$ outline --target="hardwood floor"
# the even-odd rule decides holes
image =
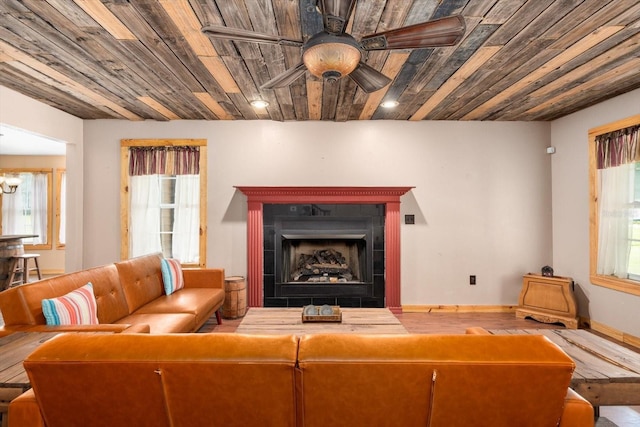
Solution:
[[[517,319],[513,313],[403,313],[396,316],[407,330],[411,333],[438,334],[464,334],[467,327],[479,326],[488,329],[556,329],[565,328],[561,325],[545,324],[529,319]],[[631,407],[625,406],[605,406],[600,408],[600,416],[608,419],[620,427],[640,427],[640,406]],[[243,319],[223,319],[222,325],[217,325],[214,319],[202,327],[201,332],[234,332]],[[640,349],[629,346],[605,336],[604,337],[634,350],[640,353]]]
[[[563,325],[546,324],[527,319],[516,319],[514,313],[405,313],[395,315],[410,333],[426,333],[430,334],[441,333],[464,334],[467,327],[478,326],[488,329],[552,329],[563,328]],[[204,325],[200,332],[234,332],[243,319],[223,319],[222,325],[217,325],[213,317],[210,322]]]

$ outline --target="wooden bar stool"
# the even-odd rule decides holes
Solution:
[[[38,261],[39,254],[28,253],[30,254],[25,254],[15,255],[12,260],[12,264],[9,276],[9,287],[15,286],[27,283],[29,282],[29,278],[30,272],[35,271],[38,277],[38,281],[42,279],[41,270],[40,272]],[[29,268],[29,260],[33,260],[33,266]]]

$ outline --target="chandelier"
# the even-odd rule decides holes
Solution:
[[[20,178],[16,177],[10,177],[12,176],[5,177],[4,175],[0,175],[0,195],[5,193],[8,194],[12,194],[16,192],[18,185],[22,182]]]

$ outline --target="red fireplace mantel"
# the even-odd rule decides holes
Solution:
[[[400,259],[400,197],[415,187],[272,187],[236,186],[236,188],[248,197],[247,233],[247,242],[248,264],[247,271],[248,305],[252,307],[261,307],[263,303],[263,204],[299,204],[309,203],[342,204],[385,204],[385,306],[395,313],[401,313]]]

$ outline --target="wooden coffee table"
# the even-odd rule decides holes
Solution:
[[[597,414],[599,406],[631,406],[640,405],[640,354],[620,345],[600,337],[586,330],[550,329],[534,329],[532,330],[489,330],[494,334],[533,334],[544,335],[561,348],[571,357],[576,365],[571,382],[570,387],[582,396],[592,404]]]
[[[302,322],[302,308],[250,308],[246,315],[236,330],[236,333],[253,334],[292,334],[301,335],[313,333],[355,333],[378,334],[407,334],[408,332],[397,318],[387,308],[341,308],[342,314],[342,322],[338,323],[328,322]]]

